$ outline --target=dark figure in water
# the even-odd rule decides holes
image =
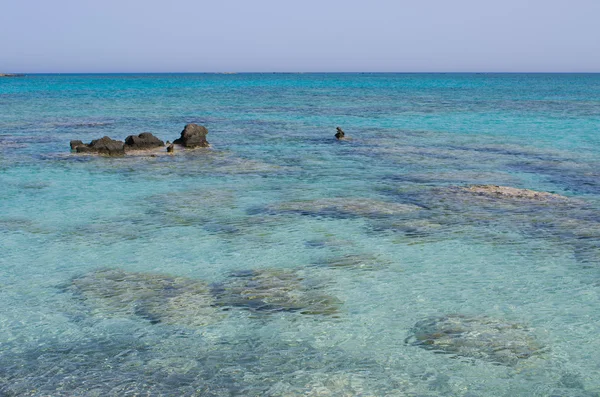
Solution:
[[[338,140],[344,138],[345,136],[345,134],[343,130],[339,127],[336,128],[337,131],[335,135],[335,136]]]

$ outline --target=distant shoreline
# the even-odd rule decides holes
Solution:
[[[0,77],[22,77],[25,75],[23,74],[12,74],[4,73],[0,73]]]

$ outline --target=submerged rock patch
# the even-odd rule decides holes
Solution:
[[[517,200],[528,200],[540,202],[570,202],[574,200],[554,193],[542,192],[527,189],[523,189],[505,186],[489,185],[471,185],[473,186],[456,188],[458,192],[466,193],[484,197],[500,199]]]
[[[352,216],[375,217],[381,217],[397,215],[409,213],[423,209],[415,205],[390,202],[366,198],[325,198],[322,199],[286,202],[271,206],[270,209],[279,212],[290,212],[318,216]]]
[[[128,272],[118,269],[102,269],[74,278],[71,283],[66,289],[84,301],[91,309],[93,314],[109,317],[141,317],[153,323],[160,323],[189,326],[202,326],[214,323],[220,319],[219,313],[213,306],[214,301],[208,285],[201,281],[155,274]]]
[[[462,315],[449,315],[440,317],[433,317],[417,322],[411,331],[411,335],[405,341],[411,345],[437,352],[459,356],[480,359],[498,364],[513,365],[519,361],[540,353],[544,347],[536,341],[526,327],[518,324],[510,323],[488,317],[470,317]]]
[[[335,315],[338,311],[341,302],[336,298],[322,292],[319,286],[313,285],[295,272],[291,271],[274,269],[263,269],[235,273],[222,283],[213,286],[213,293],[218,305],[226,307],[238,307],[262,313],[289,312],[296,312],[307,315]]]
[[[317,261],[317,265],[330,267],[331,268],[350,268],[368,270],[377,269],[390,264],[390,261],[373,254],[343,254],[335,256],[329,256]]]

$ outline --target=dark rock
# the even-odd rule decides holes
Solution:
[[[335,135],[336,139],[343,139],[345,136],[345,132],[339,127],[336,128],[337,131]]]
[[[71,140],[70,143],[71,150],[75,150],[77,147],[81,146],[85,146],[85,145],[82,141],[78,140]]]
[[[84,144],[80,146],[76,146],[75,150],[79,153],[95,153],[111,155],[123,155],[125,151],[124,150],[124,142],[114,140],[106,136],[100,139],[94,140],[89,144]]]
[[[169,153],[173,153],[174,151],[174,144],[169,144],[169,146],[167,148],[167,152]]]
[[[125,150],[142,150],[165,146],[164,142],[157,138],[152,134],[148,132],[144,132],[136,136],[132,135],[128,136],[125,140]]]
[[[181,137],[174,141],[175,144],[179,144],[187,148],[200,147],[208,147],[209,145],[206,139],[206,135],[208,134],[208,130],[204,126],[200,126],[196,124],[187,124],[184,129],[181,133]]]

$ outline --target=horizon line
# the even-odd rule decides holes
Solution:
[[[300,71],[231,71],[225,72],[205,71],[183,72],[158,71],[148,72],[123,72],[119,71],[107,72],[70,72],[0,72],[0,74],[20,76],[33,75],[110,75],[133,74],[220,74],[224,75],[245,74],[600,74],[600,71],[332,71],[312,71],[308,72]]]

